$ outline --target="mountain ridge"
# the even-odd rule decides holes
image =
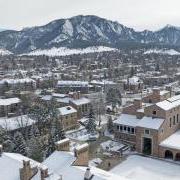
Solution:
[[[151,31],[147,30],[141,31],[136,31],[132,28],[127,27],[121,24],[116,21],[107,20],[107,19],[92,15],[82,16],[84,15],[80,15],[65,19],[58,19],[50,22],[42,26],[37,26],[25,28],[20,31],[10,30],[0,32],[0,48],[5,49],[16,54],[20,54],[27,53],[40,49],[46,49],[63,47],[70,48],[86,48],[92,46],[105,46],[113,48],[117,48],[133,46],[148,46],[152,45],[157,46],[171,46],[180,47],[180,28],[170,25],[166,26],[160,30],[156,31]]]

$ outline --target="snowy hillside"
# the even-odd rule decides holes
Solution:
[[[98,52],[113,51],[117,51],[118,49],[108,47],[100,46],[96,46],[98,47],[92,46],[94,47],[90,47],[82,49],[71,49],[63,47],[57,48],[54,47],[54,48],[43,50],[39,50],[33,51],[25,55],[39,56],[41,55],[52,56],[63,56],[77,54],[84,54]]]
[[[177,51],[173,49],[168,49],[170,50],[166,49],[151,49],[146,51],[145,50],[144,54],[153,54],[151,53],[158,54],[162,54],[175,55],[180,55],[180,52]]]
[[[9,51],[4,49],[0,49],[0,55],[5,56],[3,55],[8,55],[13,54]]]

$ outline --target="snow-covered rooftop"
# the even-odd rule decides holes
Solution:
[[[66,106],[64,107],[58,108],[58,110],[60,113],[60,115],[66,115],[74,113],[77,113],[77,110],[70,106]]]
[[[88,147],[88,144],[86,143],[83,144],[76,147],[76,150],[80,150]]]
[[[160,90],[160,95],[164,95],[170,92],[166,90],[162,90],[161,92]]]
[[[0,106],[8,106],[8,105],[20,103],[22,101],[18,98],[9,98],[5,99],[0,99]]]
[[[180,95],[179,95],[169,98],[166,100],[156,103],[157,106],[164,110],[169,110],[178,106],[180,106]]]
[[[166,139],[160,143],[160,146],[164,147],[169,148],[180,150],[180,130],[176,132]]]
[[[36,81],[32,79],[28,78],[23,78],[25,79],[4,79],[0,80],[0,84],[8,83],[9,84],[15,84],[28,83],[35,83]]]
[[[112,81],[102,80],[104,81],[93,80],[89,83],[93,84],[102,85],[112,85],[116,84],[116,83]]]
[[[135,85],[139,84],[140,80],[139,77],[134,76],[130,78],[129,79],[129,84],[134,85]]]
[[[152,129],[158,130],[160,128],[164,121],[164,119],[149,117],[145,117],[147,116],[144,117],[138,122],[137,126],[140,127]]]
[[[84,98],[76,99],[71,100],[72,103],[77,105],[81,105],[90,103],[90,100],[88,98],[82,97]]]
[[[66,94],[53,93],[52,92],[52,96],[58,98],[64,98],[69,96]]]
[[[63,179],[68,180],[79,180],[84,179],[84,175],[87,167],[75,166],[72,165],[73,163],[76,159],[73,153],[71,152],[56,151],[48,157],[43,163],[45,165],[49,167],[52,171],[57,173],[58,174],[62,174]],[[93,180],[126,180],[126,178],[119,176],[116,175],[103,170],[99,169],[95,167],[90,167],[92,175],[93,173],[94,175]]]
[[[23,167],[23,160],[27,161],[31,161],[30,162],[31,167],[38,167],[38,169],[42,168],[45,169],[46,169],[45,165],[41,164],[40,163],[26,157],[21,155],[22,154],[12,153],[3,153],[1,157],[0,158],[0,179],[3,180],[19,180],[20,178],[19,169]],[[52,172],[50,172],[51,175],[46,179],[49,180],[58,180],[60,176]],[[41,179],[40,170],[39,170],[37,174],[34,176],[33,176],[32,180],[39,180]]]
[[[118,119],[114,121],[114,123],[123,125],[127,126],[136,127],[137,125],[140,120],[141,119],[136,119],[138,118],[134,115],[125,114],[121,114],[118,118]]]
[[[9,130],[7,131],[18,129],[22,127],[24,127],[29,126],[35,123],[35,120],[34,120],[30,118],[26,115],[21,115],[23,116],[11,117],[12,118],[2,117],[0,119],[0,126],[3,128]]]
[[[164,161],[150,158],[135,155],[131,155],[133,156],[130,156],[124,161],[111,170],[110,171],[111,173],[115,173],[116,175],[120,175],[130,180],[179,180],[180,178],[180,166],[176,164],[169,163]]]
[[[57,86],[74,86],[74,87],[78,86],[76,87],[81,86],[81,87],[84,86],[85,87],[89,85],[90,84],[86,81],[58,81]]]

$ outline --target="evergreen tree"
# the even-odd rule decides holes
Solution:
[[[122,102],[121,97],[122,99],[120,91],[116,88],[110,88],[107,93],[106,95],[106,99],[107,103],[111,103],[113,108],[113,110],[116,106],[117,105],[121,105]]]
[[[29,153],[27,153],[27,148],[26,143],[21,133],[20,132],[16,132],[14,136],[14,144],[15,142],[14,152],[19,153],[25,156]]]
[[[46,129],[47,124],[49,119],[49,112],[47,107],[44,107],[36,105],[37,106],[33,106],[30,110],[30,117],[33,119],[35,119],[37,126],[37,127],[39,131],[40,135],[43,134]]]
[[[65,135],[63,130],[62,125],[59,118],[59,112],[53,99],[52,99],[48,107],[49,112],[49,116],[51,123],[51,125],[49,135],[49,143],[47,153],[49,156],[55,149],[55,143],[60,140],[65,138]]]
[[[8,152],[12,152],[14,148],[15,144],[13,142],[12,138],[5,129],[4,129],[0,127],[0,144],[4,145],[3,146],[4,151]]]
[[[113,133],[113,124],[112,117],[110,115],[108,119],[107,128],[109,133]]]
[[[88,132],[88,133],[93,134],[95,133],[96,129],[96,122],[94,113],[92,108],[90,108],[90,111],[88,117],[88,121],[86,127],[86,128]]]
[[[28,142],[28,156],[33,159],[37,161],[42,162],[43,160],[43,152],[42,145],[39,139],[35,137],[32,137]]]

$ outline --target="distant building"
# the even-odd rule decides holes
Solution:
[[[74,129],[78,127],[77,116],[77,110],[70,106],[66,106],[64,107],[58,108],[59,113],[59,117],[61,122],[63,126],[63,129],[66,130]]]
[[[89,83],[85,81],[58,81],[57,85],[56,87],[58,92],[63,93],[67,93],[77,91],[75,92],[80,91],[82,93],[88,93],[89,87]]]
[[[21,100],[18,98],[6,98],[4,99],[0,99],[0,117],[7,116],[9,116],[13,114],[18,114],[20,109],[21,104]]]
[[[82,97],[82,98],[70,100],[70,105],[76,109],[78,113],[78,118],[82,118],[83,116],[87,116],[89,112],[90,107],[90,103],[91,103],[89,99],[88,98]]]

